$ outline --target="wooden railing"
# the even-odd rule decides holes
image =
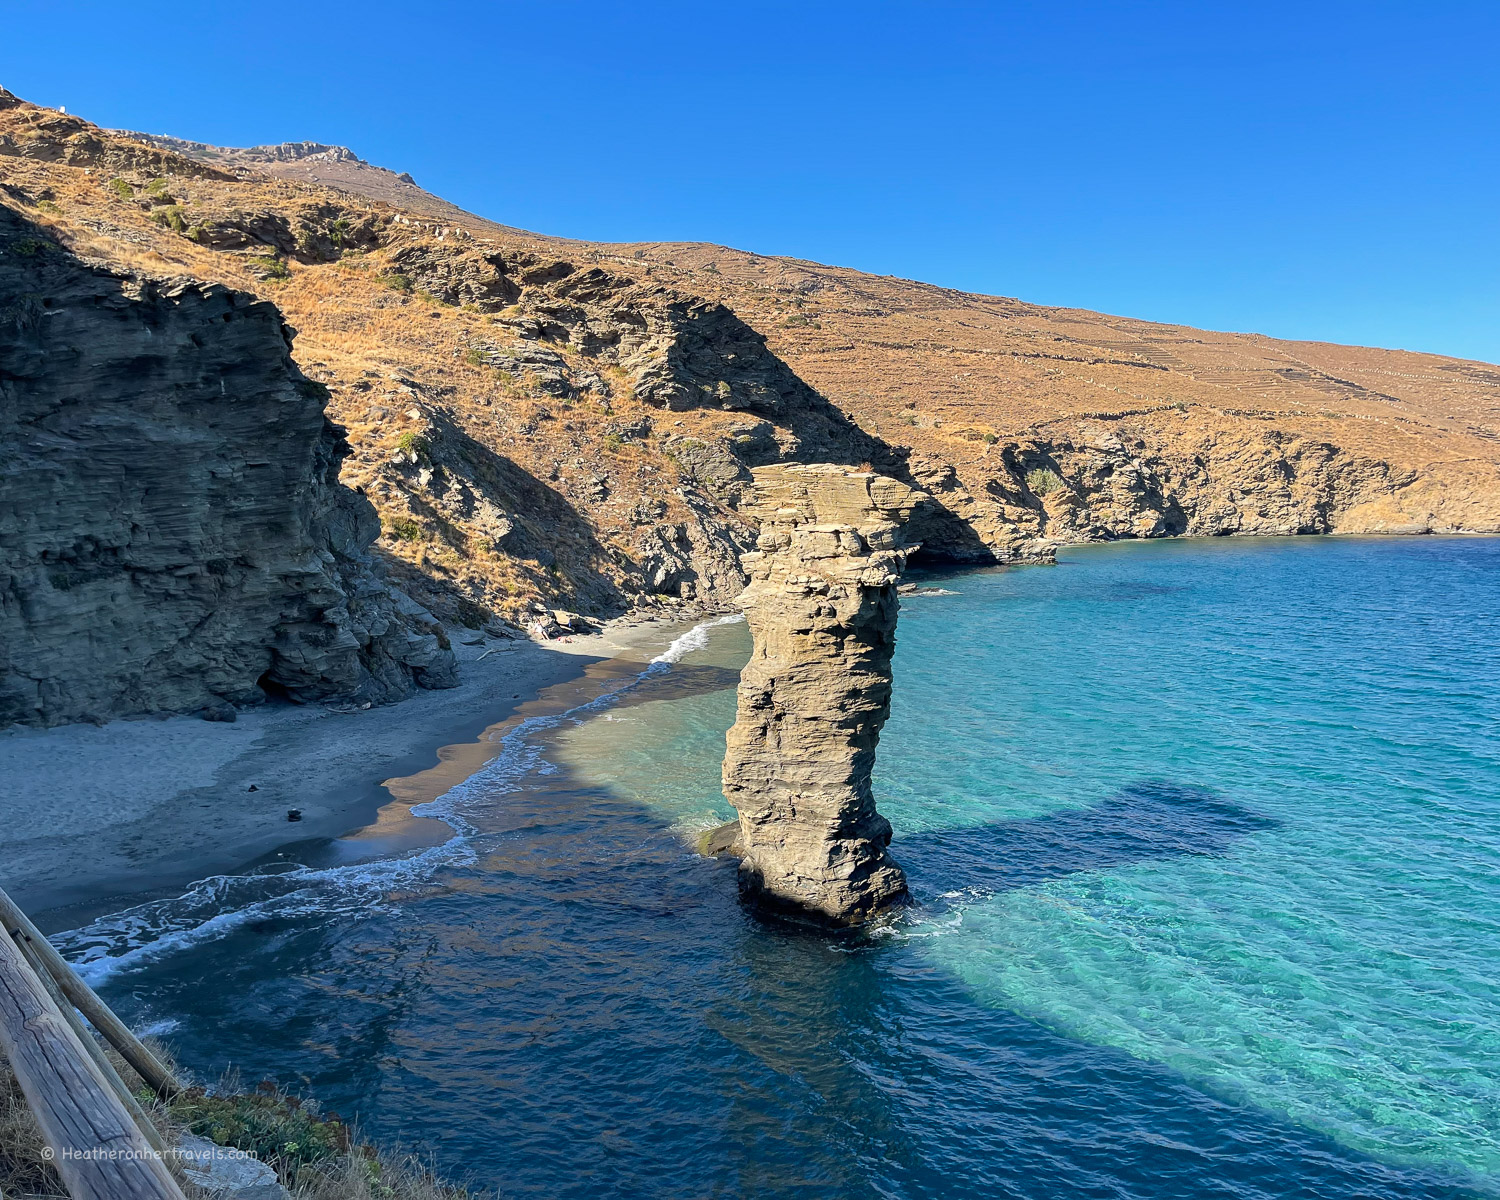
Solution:
[[[170,1070],[142,1044],[63,959],[4,891],[0,890],[0,1032],[0,1049],[8,1059],[50,1151],[52,1164],[74,1200],[185,1200],[168,1167],[161,1138],[80,1018],[80,1012],[158,1095],[169,1096],[182,1088]]]

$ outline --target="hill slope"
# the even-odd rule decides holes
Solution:
[[[788,364],[864,428],[915,451],[931,482],[950,464],[969,489],[1004,498],[1003,517],[1025,531],[1062,540],[1180,533],[1491,530],[1500,518],[1500,368],[1441,356],[1211,332],[974,294],[823,265],[698,244],[594,245],[528,234],[475,217],[344,151],[301,154],[289,147],[260,148],[261,169],[287,179],[322,180],[479,233],[646,267],[656,277],[723,302],[759,331]],[[1047,491],[1027,495],[1014,482],[1031,471]]]
[[[303,144],[238,151],[101,130],[78,119],[14,101],[0,113],[0,172],[9,202],[79,255],[139,271],[219,282],[273,299],[297,331],[297,363],[330,390],[330,412],[347,427],[352,453],[342,477],[368,495],[384,521],[381,546],[415,596],[438,613],[477,623],[494,616],[546,626],[551,605],[609,614],[633,608],[724,605],[739,587],[748,531],[735,510],[749,467],[776,460],[867,462],[925,488],[935,501],[916,517],[928,556],[969,562],[1044,558],[1058,541],[1187,533],[1500,530],[1500,369],[1449,358],[1205,332],[970,294],[833,267],[696,244],[599,245],[532,235],[469,215],[339,148]]]

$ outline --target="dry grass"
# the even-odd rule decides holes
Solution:
[[[113,1065],[140,1099],[151,1120],[170,1145],[189,1133],[252,1153],[273,1166],[295,1200],[478,1200],[479,1193],[441,1181],[429,1159],[398,1149],[381,1149],[360,1142],[355,1130],[311,1102],[266,1083],[246,1091],[235,1076],[226,1076],[211,1092],[196,1088],[167,1104],[152,1098],[138,1077],[111,1051],[106,1051]],[[53,1168],[43,1160],[44,1141],[8,1063],[0,1057],[0,1194],[10,1200],[67,1200],[68,1194]],[[205,1194],[176,1173],[189,1200],[203,1200]],[[165,1056],[164,1048],[154,1044],[157,1054]]]
[[[1475,528],[1500,519],[1500,489],[1495,486],[1500,427],[1494,372],[1440,357],[1214,333],[1053,308],[716,247],[664,244],[624,247],[565,243],[492,225],[412,189],[357,194],[311,181],[307,163],[225,179],[105,135],[105,159],[92,168],[0,157],[0,179],[37,200],[27,213],[68,244],[120,266],[158,275],[186,273],[271,297],[298,331],[296,360],[331,391],[330,414],[350,432],[345,481],[364,488],[389,530],[421,526],[422,535],[381,538],[403,584],[442,618],[475,605],[516,624],[533,601],[586,610],[612,590],[645,604],[627,566],[642,554],[630,514],[642,498],[667,502],[659,524],[692,523],[660,439],[675,432],[709,440],[746,418],[727,412],[665,413],[635,399],[631,374],[613,363],[580,359],[572,345],[553,346],[570,365],[602,374],[611,393],[604,404],[546,397],[523,372],[512,377],[474,361],[473,349],[506,341],[505,321],[527,312],[524,304],[493,314],[428,301],[416,286],[392,288],[402,251],[522,253],[593,263],[635,281],[653,278],[722,300],[767,337],[769,346],[861,426],[926,460],[949,463],[972,496],[1006,495],[1016,448],[1112,440],[1180,464],[1252,453],[1269,437],[1328,443],[1437,481],[1451,493],[1455,523]],[[423,481],[391,468],[391,445],[407,432],[425,436],[433,412],[442,412],[455,443],[467,439],[533,477],[578,518],[537,534],[558,552],[550,567],[497,550],[485,522],[471,518],[473,498],[440,474]],[[384,222],[377,242],[329,261],[290,261],[284,281],[262,280],[250,252],[212,250],[158,222],[169,197],[188,228],[255,212],[296,224],[312,209],[339,209],[352,224]],[[23,144],[63,118],[20,108],[0,113],[0,132]],[[646,415],[656,426],[653,438],[622,444],[617,428]],[[390,179],[349,168],[346,186]],[[1035,519],[1002,503],[994,513],[1008,522]]]

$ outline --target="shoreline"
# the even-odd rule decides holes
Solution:
[[[583,701],[600,664],[646,662],[695,620],[622,620],[598,633],[541,643],[453,638],[461,678],[457,688],[419,692],[398,703],[350,713],[319,705],[298,706],[272,701],[222,724],[187,715],[0,731],[0,809],[8,818],[0,849],[0,883],[47,933],[78,926],[103,914],[183,892],[190,883],[217,874],[233,874],[287,855],[342,853],[351,862],[448,839],[453,831],[437,818],[411,816],[407,811],[466,779],[499,751],[488,741],[496,726],[513,724],[529,709]],[[286,819],[293,807],[303,812],[299,823]]]
[[[205,876],[239,873],[283,859],[328,865],[364,861],[448,840],[453,829],[436,817],[413,816],[408,812],[466,779],[499,752],[489,741],[526,716],[561,711],[588,698],[592,667],[618,660],[643,665],[677,635],[714,616],[704,611],[690,617],[619,618],[599,632],[544,643],[490,639],[464,629],[452,636],[461,682],[453,689],[421,691],[398,703],[356,712],[275,701],[241,712],[234,723],[213,723],[194,716],[121,719],[100,727],[85,724],[0,729],[0,811],[7,819],[0,845],[0,883],[47,933],[81,926],[100,915],[178,894]],[[1149,538],[1063,544],[1058,551],[1200,542],[1232,545],[1255,541],[1392,540],[1389,534]],[[948,563],[915,566],[909,574],[921,578],[989,567]],[[1442,534],[1435,538],[1494,537],[1486,534]],[[286,820],[291,808],[303,810],[300,823]]]

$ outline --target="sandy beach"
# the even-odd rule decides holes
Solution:
[[[274,702],[241,713],[233,724],[183,716],[0,731],[0,811],[7,815],[0,839],[0,883],[50,931],[147,898],[177,893],[195,879],[236,870],[294,844],[335,837],[368,827],[373,852],[390,809],[432,798],[482,765],[490,753],[476,738],[548,692],[552,705],[586,694],[590,666],[617,660],[646,663],[688,625],[681,622],[619,623],[600,632],[541,644],[487,639],[457,630],[452,640],[461,664],[459,687],[418,693],[402,703],[355,712]],[[434,839],[446,835],[446,828],[431,820]],[[301,821],[288,821],[290,809],[300,809]]]

